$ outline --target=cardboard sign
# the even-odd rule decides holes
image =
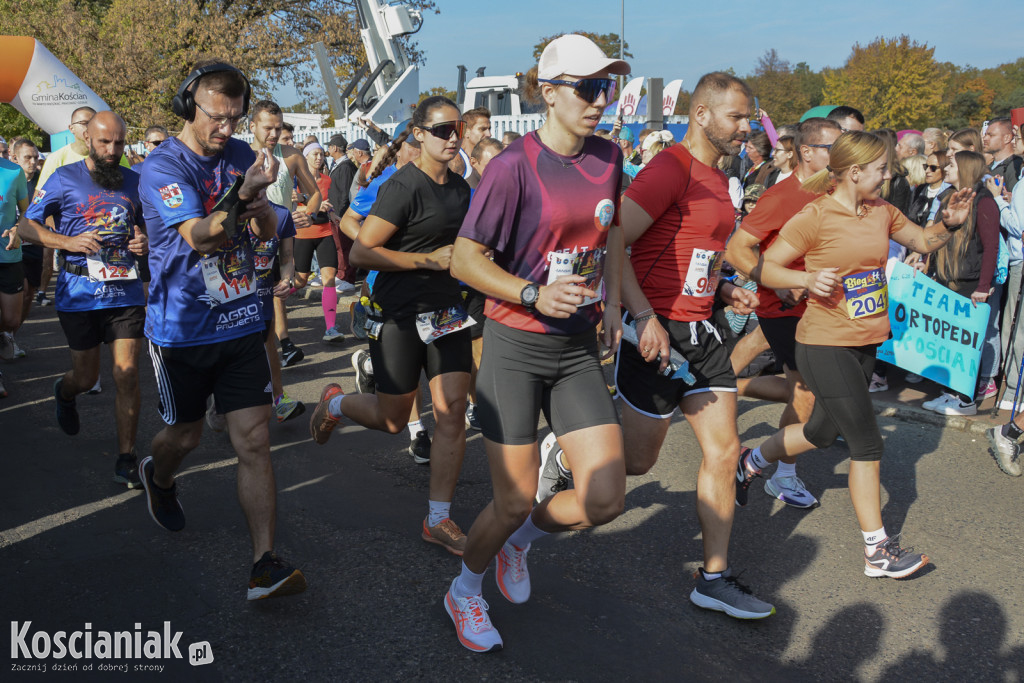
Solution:
[[[990,313],[989,304],[974,305],[970,299],[957,294],[903,263],[896,263],[888,283],[889,313],[892,337],[878,348],[877,358],[930,379],[963,394],[974,396],[981,355]]]

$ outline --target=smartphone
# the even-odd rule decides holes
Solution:
[[[753,119],[760,121],[760,113],[759,100],[756,95],[754,98],[754,106]]]

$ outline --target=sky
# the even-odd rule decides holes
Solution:
[[[790,63],[807,62],[813,70],[844,65],[855,43],[867,44],[880,36],[890,38],[905,33],[913,40],[934,47],[936,60],[985,68],[1024,57],[1018,29],[993,39],[990,30],[1018,22],[1024,14],[1020,0],[991,0],[981,6],[972,22],[968,4],[946,0],[861,0],[853,2],[790,0],[713,2],[686,0],[625,0],[625,38],[634,57],[629,60],[634,76],[682,78],[687,90],[706,72],[732,67],[740,77],[752,72],[764,51],[773,48]],[[577,30],[620,33],[623,0],[437,0],[441,14],[426,13],[423,28],[415,37],[427,60],[420,73],[421,92],[438,85],[455,91],[458,64],[467,66],[471,78],[479,66],[486,66],[486,75],[507,75],[533,67],[532,49],[542,36]],[[281,93],[282,104],[293,103],[295,94]]]

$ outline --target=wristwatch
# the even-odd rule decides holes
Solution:
[[[529,311],[534,311],[539,297],[539,291],[540,287],[535,283],[529,283],[521,289],[520,296],[521,304]]]

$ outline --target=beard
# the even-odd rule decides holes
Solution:
[[[89,156],[94,163],[94,167],[90,172],[90,177],[92,181],[102,188],[108,190],[117,190],[122,187],[124,178],[120,164],[119,159],[109,160],[97,155],[93,149],[90,149]]]
[[[742,148],[742,144],[746,139],[746,134],[737,132],[731,135],[727,134],[713,117],[708,126],[704,130],[705,136],[715,149],[723,156],[730,156],[738,154]]]

